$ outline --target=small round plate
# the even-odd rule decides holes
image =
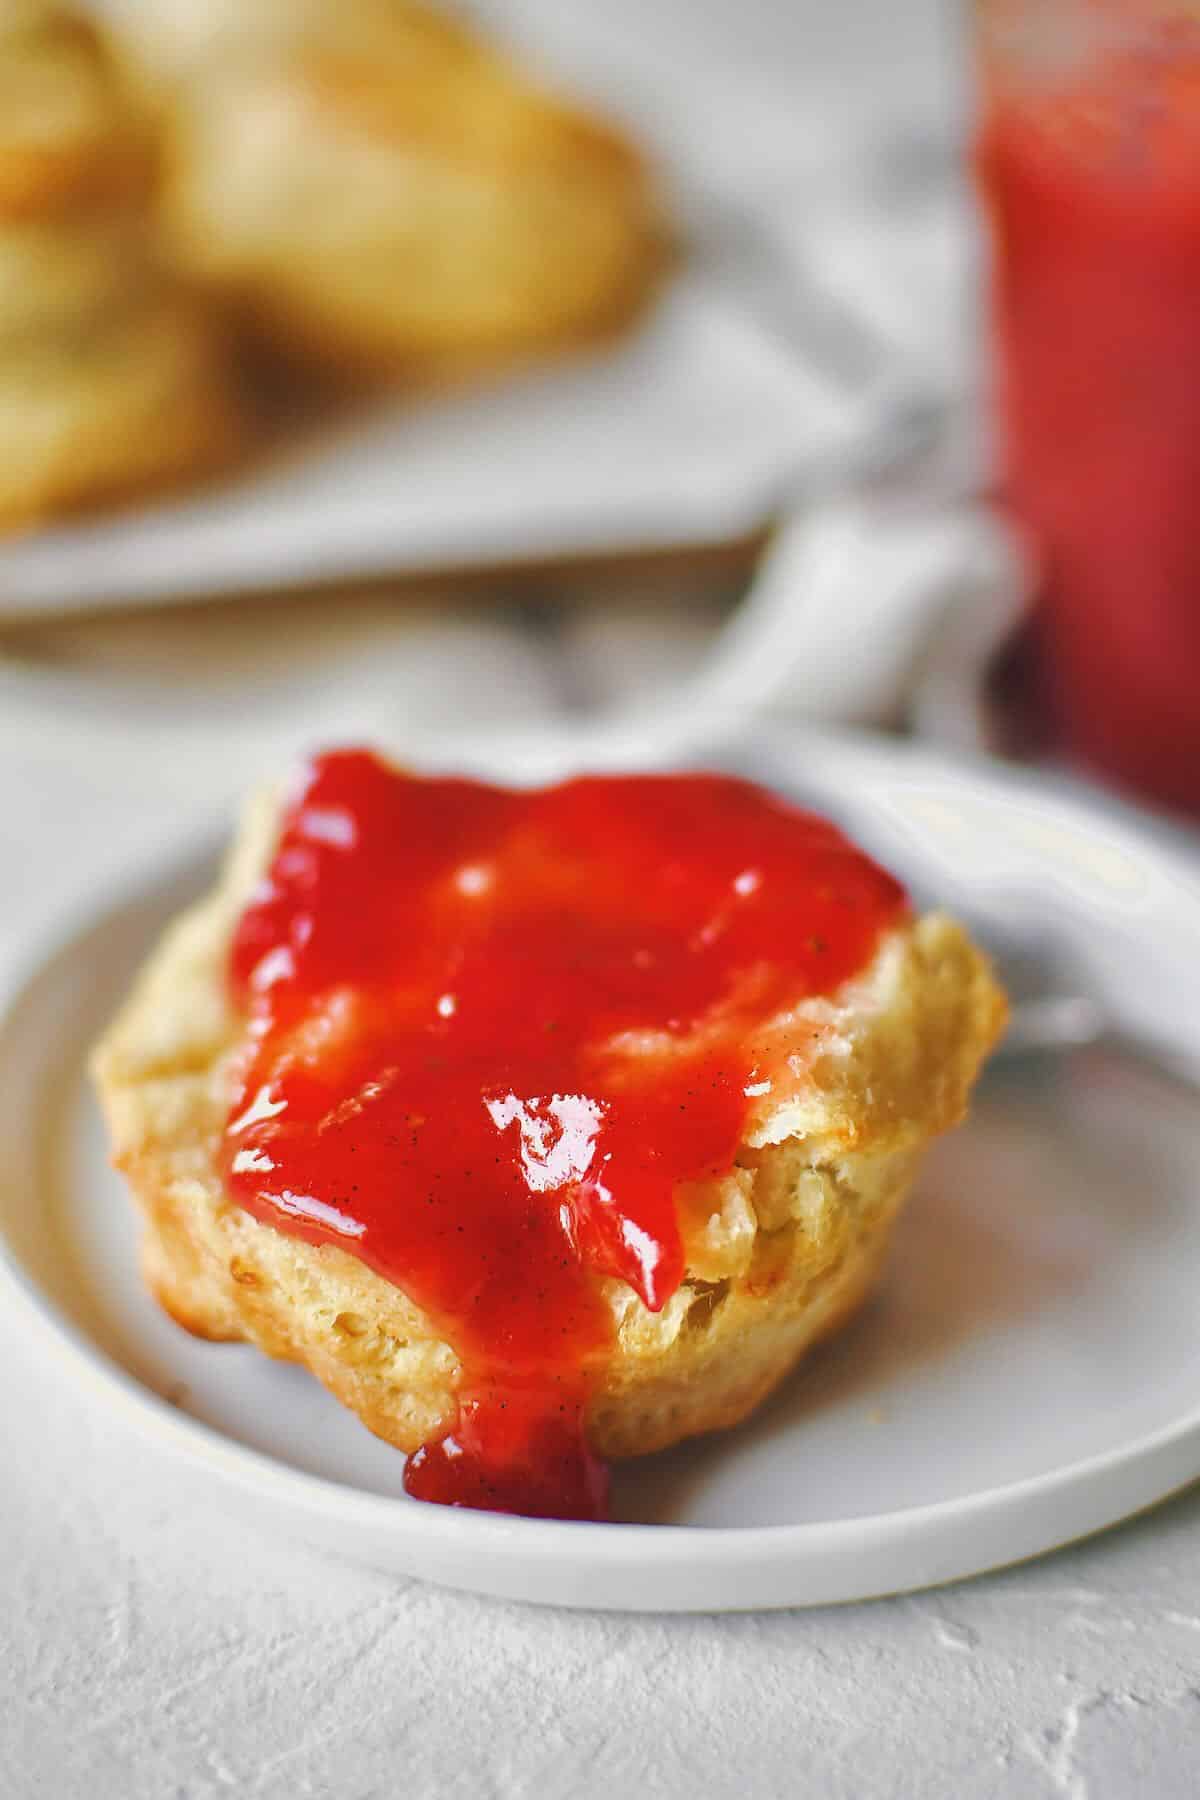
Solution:
[[[195,1343],[157,1311],[138,1282],[133,1209],[110,1167],[83,1060],[160,926],[212,876],[212,855],[199,853],[151,872],[116,901],[92,893],[49,950],[23,952],[0,1038],[0,1265],[69,1371],[147,1440],[182,1459],[181,1479],[210,1479],[265,1524],[385,1568],[511,1598],[610,1609],[712,1610],[837,1602],[938,1583],[1031,1556],[1120,1520],[1200,1474],[1200,1096],[1152,1060],[1100,1048],[1006,1066],[983,1083],[970,1122],[931,1155],[878,1301],[743,1428],[619,1470],[614,1525],[533,1521],[425,1506],[402,1495],[400,1456],[369,1435],[304,1373],[243,1348]],[[1200,864],[1127,812],[982,764],[952,765],[930,753],[857,741],[774,737],[700,760],[732,764],[833,813],[928,899],[959,909],[986,940],[1035,949],[1047,980],[1093,995],[1122,1030],[1200,1061],[1195,948],[1200,939]]]

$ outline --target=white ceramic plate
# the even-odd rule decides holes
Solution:
[[[505,1596],[577,1606],[685,1610],[816,1604],[929,1585],[1030,1556],[1119,1520],[1200,1474],[1200,1099],[1184,1084],[1136,1060],[1097,1050],[993,1077],[969,1124],[931,1158],[879,1303],[744,1429],[622,1470],[617,1481],[617,1525],[535,1522],[424,1506],[401,1495],[399,1456],[367,1434],[305,1375],[240,1347],[197,1344],[157,1313],[135,1276],[135,1230],[83,1080],[82,1057],[160,925],[210,874],[208,856],[134,880],[119,902],[83,894],[81,920],[46,953],[26,955],[0,1039],[0,1227],[7,1277],[72,1375],[149,1443],[180,1458],[179,1481],[212,1480],[265,1525],[398,1571]],[[759,745],[738,759],[838,813],[926,897],[936,893],[1009,942],[1032,936],[1061,976],[1099,996],[1128,1030],[1155,1033],[1174,1051],[1200,1056],[1196,963],[1200,909],[1198,865],[1130,819],[981,765],[958,770],[925,753],[821,739]]]

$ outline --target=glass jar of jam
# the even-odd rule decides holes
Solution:
[[[1043,586],[1032,634],[1040,690],[1052,734],[1062,749],[1099,773],[1163,805],[1200,814],[1200,6],[1157,0],[980,0],[981,86],[977,168],[993,237],[992,311],[1007,494],[1042,558]]]

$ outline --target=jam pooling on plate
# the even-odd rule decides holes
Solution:
[[[604,1517],[606,1475],[587,1447],[584,1423],[591,1382],[614,1342],[601,1278],[625,1281],[651,1310],[661,1309],[685,1274],[675,1189],[732,1167],[758,1080],[754,1028],[810,993],[830,991],[869,962],[882,931],[905,913],[903,890],[828,823],[739,780],[715,775],[587,777],[541,791],[509,791],[458,778],[418,779],[354,749],[326,754],[309,763],[286,809],[273,861],[235,932],[230,979],[248,1025],[223,1152],[231,1195],[257,1218],[313,1244],[338,1245],[404,1291],[452,1345],[462,1366],[457,1425],[407,1461],[405,1487],[422,1499],[545,1516]]]

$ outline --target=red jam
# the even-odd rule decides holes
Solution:
[[[224,1147],[230,1192],[255,1217],[311,1243],[338,1245],[398,1286],[435,1321],[463,1364],[458,1422],[406,1463],[407,1491],[426,1500],[542,1516],[603,1518],[606,1474],[587,1448],[583,1422],[592,1374],[611,1347],[613,1326],[598,1279],[616,1276],[658,1311],[680,1283],[685,1265],[674,1195],[679,1184],[731,1169],[756,1086],[754,1028],[809,993],[829,991],[868,963],[882,931],[905,913],[903,890],[827,823],[737,779],[706,775],[585,778],[535,793],[403,774],[359,750],[317,757],[290,800],[273,864],[237,929],[230,974],[249,1028]]]

